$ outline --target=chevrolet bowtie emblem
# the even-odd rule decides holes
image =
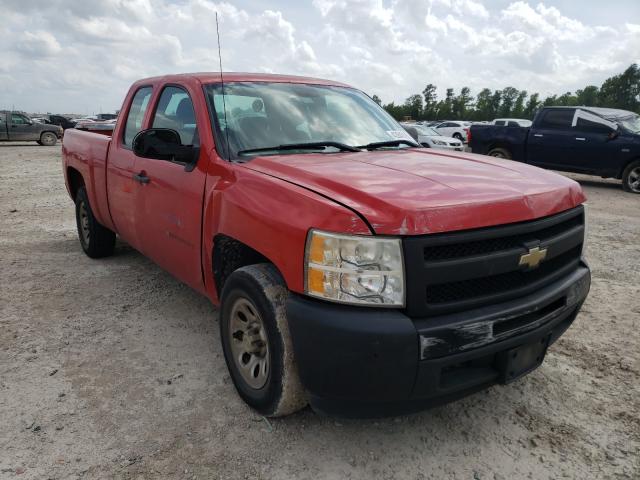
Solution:
[[[536,268],[546,257],[548,249],[544,248],[535,247],[530,249],[528,253],[521,255],[519,262],[519,266],[527,266],[530,268]]]

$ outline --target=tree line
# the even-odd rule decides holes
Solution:
[[[538,109],[544,106],[574,106],[578,105],[614,108],[640,112],[640,69],[637,64],[632,64],[622,73],[608,78],[601,86],[589,85],[573,93],[567,92],[561,95],[553,95],[542,99],[538,93],[532,93],[509,86],[499,90],[483,89],[474,97],[468,87],[463,87],[456,96],[453,88],[447,88],[445,97],[439,100],[437,96],[437,87],[430,82],[420,94],[414,94],[408,97],[403,104],[397,105],[393,102],[383,105],[380,98],[374,94],[372,98],[398,120],[410,118],[416,120],[469,120],[473,121],[490,120],[500,117],[510,117],[532,119]]]

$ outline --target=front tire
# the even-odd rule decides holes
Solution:
[[[463,144],[465,143],[461,134],[457,133],[454,133],[453,136],[453,138],[455,138],[461,142]]]
[[[250,406],[263,415],[273,417],[288,415],[304,407],[307,403],[307,395],[299,379],[287,322],[285,305],[288,293],[285,283],[276,268],[270,264],[258,264],[239,268],[225,282],[221,297],[220,322],[221,337],[225,359],[233,382],[241,398]]]
[[[85,187],[79,187],[76,197],[76,219],[79,238],[82,248],[86,255],[92,258],[100,258],[112,255],[115,247],[115,233],[100,224],[95,218],[91,209]]]
[[[624,171],[622,177],[622,185],[624,190],[631,193],[640,194],[640,161],[634,161],[627,166]]]
[[[46,146],[54,146],[57,142],[57,137],[54,133],[50,132],[45,132],[41,134],[40,139],[38,143],[41,145]]]
[[[497,158],[510,159],[512,158],[511,153],[507,150],[503,148],[493,148],[486,154],[489,156],[495,157]]]

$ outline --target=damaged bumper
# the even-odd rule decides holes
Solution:
[[[289,296],[287,310],[294,350],[301,380],[310,395],[310,402],[315,410],[327,414],[354,417],[369,417],[405,413],[452,401],[497,383],[506,383],[530,372],[541,364],[547,348],[564,333],[574,320],[590,288],[590,274],[588,266],[583,262],[571,274],[525,297],[468,311],[425,318],[410,318],[398,310],[362,308],[330,304],[293,294]]]

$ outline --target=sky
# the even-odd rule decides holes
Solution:
[[[215,17],[219,13],[222,61],[224,71],[269,72],[319,77],[342,81],[381,98],[383,102],[400,102],[413,93],[421,93],[427,83],[436,84],[441,97],[447,87],[470,87],[473,95],[485,87],[496,89],[512,86],[545,96],[573,91],[589,84],[600,85],[607,77],[621,72],[632,63],[640,63],[640,0],[548,0],[544,2],[497,0],[243,0],[231,1],[195,0],[0,0],[0,109],[13,108],[30,112],[93,114],[118,110],[130,84],[137,79],[161,74],[219,70]]]

